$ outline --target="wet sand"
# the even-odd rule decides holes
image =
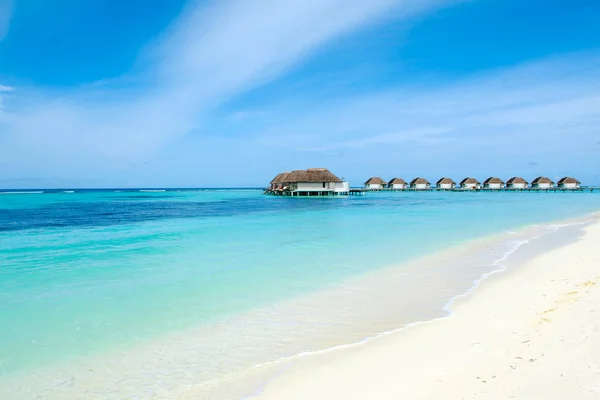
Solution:
[[[595,222],[586,226],[580,239],[563,247],[551,249],[527,261],[521,267],[499,274],[485,281],[468,296],[453,303],[451,316],[411,327],[361,345],[304,358],[270,381],[254,399],[266,400],[293,399],[513,399],[600,399],[600,251],[600,223]]]

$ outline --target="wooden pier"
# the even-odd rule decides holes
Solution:
[[[584,188],[561,188],[539,189],[534,188],[516,189],[509,188],[495,189],[466,189],[462,188],[446,189],[431,188],[427,189],[416,189],[412,188],[400,189],[383,188],[379,189],[353,188],[343,192],[329,190],[311,191],[305,191],[277,190],[265,189],[264,193],[270,195],[290,197],[318,197],[341,196],[361,196],[371,192],[533,192],[537,193],[560,192],[589,192],[600,191],[600,188],[590,187]]]
[[[562,177],[557,184],[548,177],[536,177],[530,185],[525,179],[518,177],[512,177],[506,182],[497,177],[490,177],[481,184],[477,179],[470,177],[465,178],[458,184],[450,178],[440,178],[434,186],[426,179],[418,176],[409,183],[400,178],[394,178],[388,182],[378,177],[372,177],[364,183],[364,187],[350,188],[348,181],[333,174],[325,168],[310,168],[306,170],[295,170],[278,174],[270,183],[269,187],[264,190],[264,194],[288,197],[322,197],[361,196],[371,192],[512,192],[532,192],[539,193],[562,192],[593,192],[600,189],[596,187],[582,187],[581,182],[572,177]]]
[[[355,193],[349,193],[352,191],[344,191],[322,190],[315,191],[313,190],[275,190],[267,189],[263,192],[269,195],[291,197],[316,197],[343,196],[347,196]]]
[[[480,188],[467,189],[465,188],[441,189],[437,188],[421,189],[408,188],[404,189],[393,189],[389,188],[375,189],[351,189],[351,191],[360,191],[364,193],[369,192],[430,192],[434,191],[439,192],[535,192],[539,193],[552,192],[589,192],[600,191],[600,188],[592,187],[586,187],[584,188],[530,188],[519,189],[507,188],[494,189]]]

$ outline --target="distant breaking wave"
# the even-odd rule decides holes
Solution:
[[[0,194],[42,194],[45,192],[43,191],[11,191],[7,192],[0,192]]]
[[[139,192],[166,192],[166,190],[157,190],[151,189],[153,190],[147,189],[145,190],[139,190]]]

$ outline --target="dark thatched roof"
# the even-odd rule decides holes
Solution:
[[[438,185],[445,184],[455,184],[457,183],[450,178],[444,177],[439,180],[438,180],[436,184]]]
[[[507,182],[507,184],[528,184],[528,182],[524,179],[520,177],[511,177]]]
[[[372,176],[374,177],[369,178],[369,180],[365,182],[365,185],[385,185],[386,183],[384,180],[377,176]]]
[[[470,184],[475,184],[477,185],[481,183],[476,179],[471,177],[465,177],[460,183],[461,185]]]
[[[372,177],[369,179],[364,183],[365,185],[370,184],[377,184],[386,185],[386,182],[382,179],[379,177]]]
[[[343,181],[328,170],[324,168],[311,168],[306,170],[295,170],[289,173],[285,173],[280,179],[280,183],[288,183],[311,182],[333,182],[340,183]]]
[[[388,182],[388,185],[399,184],[403,184],[403,185],[407,183],[404,179],[400,178],[394,178]]]
[[[576,179],[577,178],[569,177],[562,177],[558,182],[558,184],[580,184],[581,182]]]
[[[423,184],[429,184],[431,183],[424,178],[418,177],[414,179],[410,182],[410,185]]]
[[[484,184],[502,184],[504,183],[500,178],[494,177],[490,177],[484,181]]]
[[[271,184],[280,184],[285,182],[285,178],[291,173],[289,172],[283,172],[285,173],[281,173],[274,178],[272,182],[271,180]]]
[[[279,180],[284,173],[281,173],[277,175],[270,183],[270,184],[274,184],[279,183]]]
[[[553,184],[554,182],[550,179],[546,177],[540,177],[542,176],[535,178],[532,182],[532,184]]]

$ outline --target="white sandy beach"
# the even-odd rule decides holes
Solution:
[[[600,399],[600,251],[600,223],[595,222],[584,228],[585,235],[579,241],[550,251],[531,260],[517,270],[499,274],[485,281],[471,294],[453,305],[450,317],[415,326],[361,345],[303,358],[269,383],[256,398],[261,400],[326,399],[547,399]]]

